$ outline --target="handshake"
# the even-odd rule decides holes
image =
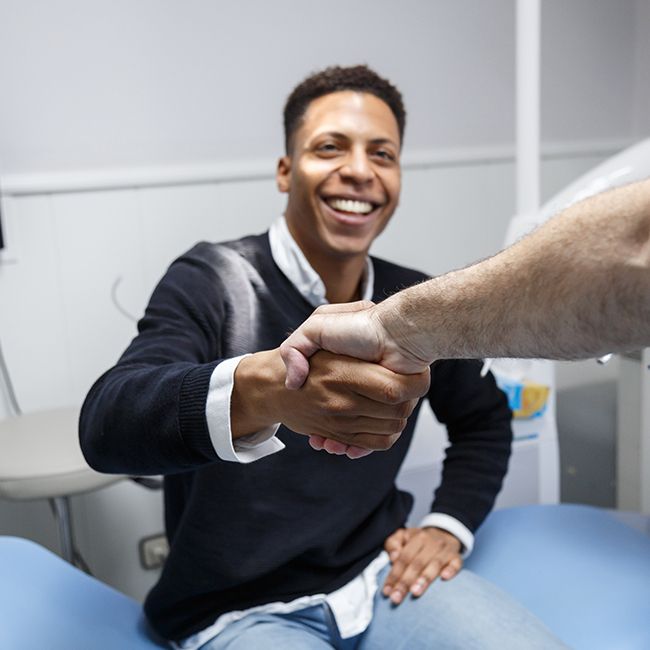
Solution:
[[[348,426],[345,436],[333,429],[326,435],[312,435],[311,444],[316,448],[355,457],[390,447],[400,434],[388,430],[405,426],[404,414],[427,389],[429,364],[436,358],[515,357],[561,359],[595,358],[606,353],[645,348],[650,342],[650,179],[605,192],[577,203],[494,257],[398,292],[375,306],[368,302],[322,306],[279,347],[286,370],[286,392],[306,388],[312,378],[320,349],[375,364],[382,372],[379,388],[359,374],[354,390],[371,399],[357,415],[367,435],[353,436],[354,427]],[[344,405],[341,411],[352,417],[355,412]]]
[[[311,394],[316,390],[314,383],[324,389],[329,383],[331,412],[321,412],[321,421],[309,431],[295,427],[310,435],[310,445],[315,449],[359,459],[373,451],[389,449],[399,437],[419,399],[428,391],[430,378],[429,367],[432,360],[415,351],[412,338],[410,343],[401,338],[398,328],[389,326],[396,321],[371,302],[362,301],[353,303],[322,306],[280,346],[280,354],[286,368],[285,389]],[[284,423],[292,429],[292,422],[285,419]],[[322,392],[320,401],[322,405],[326,394]]]

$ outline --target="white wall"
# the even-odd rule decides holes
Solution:
[[[239,0],[235,2],[128,0],[20,0],[0,0],[0,174],[45,171],[272,157],[281,149],[280,112],[291,86],[312,70],[334,63],[367,62],[400,85],[408,105],[407,150],[511,144],[514,136],[514,0],[371,0],[331,0],[325,5],[314,0]],[[647,68],[637,56],[636,44],[648,36],[637,20],[648,0],[544,0],[543,5],[543,135],[549,141],[635,137],[634,88],[648,83]]]
[[[636,32],[638,3],[634,0],[621,2],[608,0],[542,0],[542,131],[544,139],[550,141],[578,140],[617,136],[629,137],[635,131],[635,105],[631,99],[634,95],[637,78],[636,41],[647,37],[648,31],[643,34]],[[645,81],[648,84],[648,70],[643,70]]]
[[[3,95],[12,101],[0,103],[0,144],[2,172],[131,165],[278,155],[281,146],[280,117],[282,105],[291,87],[312,70],[333,63],[369,62],[401,85],[410,106],[410,136],[420,146],[494,142],[512,139],[513,0],[494,0],[489,3],[460,0],[433,3],[409,0],[397,6],[392,0],[356,2],[333,0],[325,5],[313,0],[240,0],[236,2],[129,0],[87,2],[80,0],[5,2],[0,3],[0,76],[3,81]],[[474,108],[479,100],[482,108],[480,118]]]
[[[635,110],[635,128],[637,135],[647,135],[650,131],[650,82],[648,78],[650,67],[650,0],[637,0],[635,16],[635,63],[634,68],[635,72],[634,95],[633,105]]]

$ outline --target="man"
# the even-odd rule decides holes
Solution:
[[[514,357],[573,359],[592,357],[611,352],[639,349],[650,345],[650,179],[602,193],[577,203],[498,255],[462,270],[455,271],[400,292],[377,306],[364,303],[346,306],[346,314],[334,315],[335,306],[319,311],[280,347],[288,367],[288,387],[298,388],[308,372],[307,357],[320,348],[377,362],[397,372],[418,372],[437,358]],[[361,450],[315,436],[311,445],[337,453],[360,454]]]
[[[443,361],[429,368],[407,377],[370,363],[324,353],[313,356],[310,375],[300,392],[289,392],[278,345],[319,304],[380,297],[423,278],[422,274],[368,257],[368,248],[388,222],[398,202],[400,187],[399,159],[405,116],[399,91],[364,66],[328,69],[307,79],[292,92],[285,108],[286,155],[279,160],[276,183],[288,197],[285,215],[265,234],[222,244],[200,244],[175,262],[157,287],[139,327],[139,333],[116,366],[99,379],[87,397],[80,420],[81,445],[90,464],[102,471],[165,475],[166,524],[171,550],[160,580],[149,595],[144,608],[156,631],[183,648],[433,647],[499,647],[553,647],[558,643],[532,616],[484,581],[462,569],[462,553],[471,551],[474,531],[490,510],[506,470],[511,438],[509,410],[492,377],[480,378],[478,361]],[[416,398],[425,393],[449,433],[451,444],[431,512],[419,528],[403,528],[413,500],[393,483],[408,448],[419,406]],[[294,431],[355,441],[360,448],[393,448],[359,461],[313,453],[305,438]]]

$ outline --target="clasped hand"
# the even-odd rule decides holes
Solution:
[[[389,449],[400,435],[419,398],[427,392],[430,379],[429,368],[417,374],[403,375],[376,364],[323,351],[316,353],[310,360],[309,376],[299,390],[288,390],[284,385],[285,369],[277,349],[255,354],[240,361],[235,374],[235,386],[231,402],[231,418],[234,438],[244,436],[277,421],[296,432],[318,437],[323,443],[323,447],[332,453],[347,453],[352,457],[358,457],[372,451]]]
[[[321,349],[379,364],[392,372],[389,380],[399,386],[428,371],[429,360],[424,359],[397,342],[385,330],[375,315],[373,302],[361,301],[353,303],[326,305],[316,309],[313,315],[280,346],[280,352],[287,368],[286,385],[291,390],[298,390],[314,370],[314,353]],[[351,458],[359,458],[369,454],[374,448],[365,446],[366,438],[358,437],[353,441],[334,435],[325,435],[314,430],[310,438],[312,448],[319,450],[323,449],[334,454],[345,454]],[[389,440],[391,445],[397,437]]]
[[[378,365],[348,357],[343,357],[320,351],[312,357],[309,376],[300,391],[290,394],[291,407],[282,422],[292,430],[317,436],[323,440],[323,447],[331,453],[344,454],[350,444],[360,449],[354,458],[373,450],[385,450],[391,447],[400,435],[419,398],[429,389],[429,370],[415,375],[400,375]]]

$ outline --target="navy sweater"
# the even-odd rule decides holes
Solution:
[[[165,520],[171,549],[160,579],[148,596],[144,607],[151,624],[163,637],[177,641],[208,626],[222,613],[275,601],[289,601],[303,595],[335,591],[362,571],[381,549],[386,538],[405,522],[412,505],[412,496],[395,488],[394,480],[410,444],[418,409],[413,413],[403,434],[391,450],[356,460],[312,451],[306,437],[281,426],[277,435],[287,448],[248,465],[218,460],[209,438],[205,408],[210,376],[221,359],[277,347],[313,310],[274,263],[266,234],[221,244],[200,243],[173,263],[154,291],[137,335],[116,365],[99,378],[87,396],[80,418],[81,447],[90,465],[103,473],[165,474]],[[442,482],[433,499],[432,512],[449,513],[474,532],[490,510],[506,472],[511,443],[510,412],[492,377],[479,378],[479,361],[448,361],[434,363],[429,399],[437,418],[447,426],[450,443],[446,453]],[[375,302],[426,277],[422,274],[375,258]]]

